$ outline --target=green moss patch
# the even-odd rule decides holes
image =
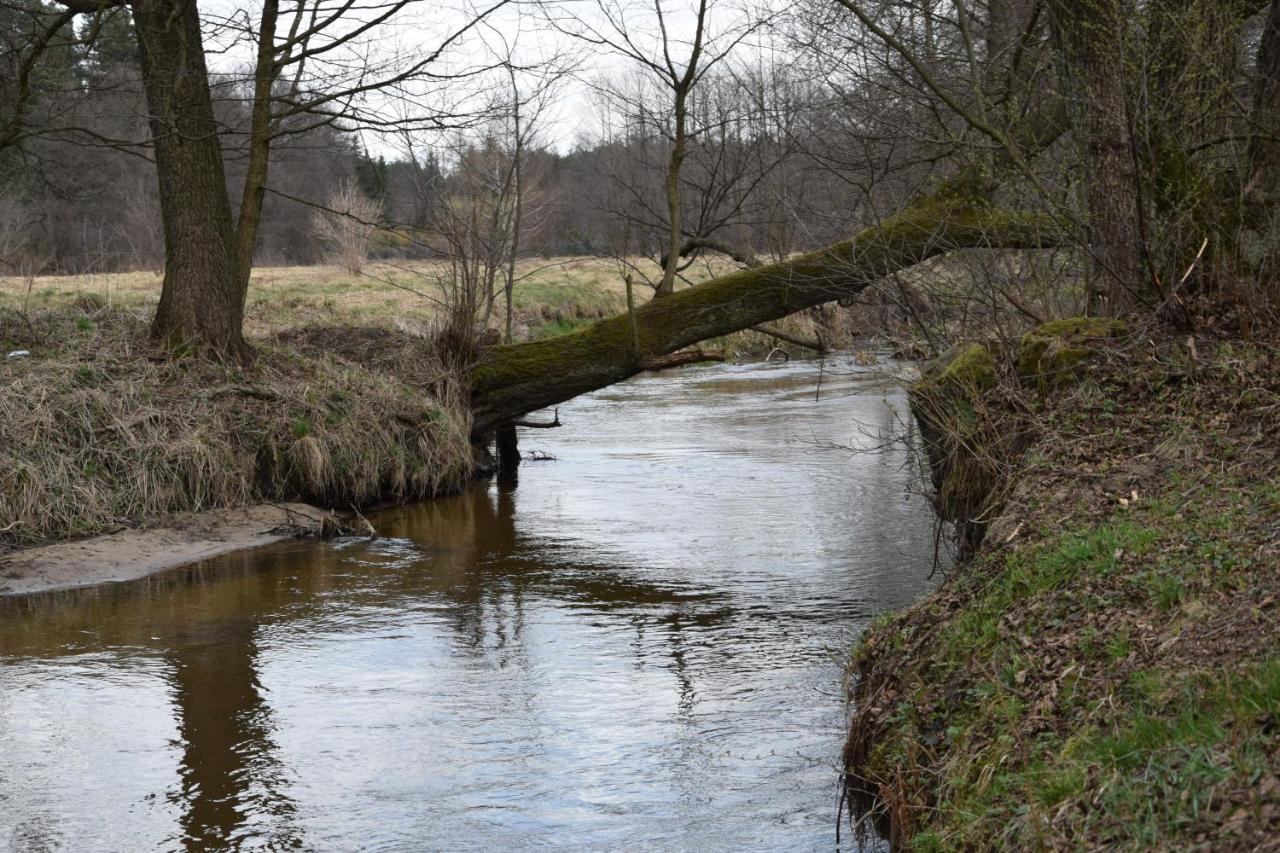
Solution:
[[[997,386],[999,371],[996,348],[990,344],[970,343],[957,346],[926,368],[921,378],[909,390],[910,404],[921,430],[935,491],[935,506],[941,517],[958,525],[962,547],[969,550],[980,543],[990,511],[998,502],[997,492],[1004,476],[1003,467],[1018,441],[1018,431],[998,403]]]
[[[1101,344],[1124,334],[1126,325],[1118,320],[1078,317],[1048,322],[1025,334],[1020,343],[1017,360],[1018,375],[1026,382],[1042,391],[1050,390],[1074,378],[1080,365],[1098,354]]]

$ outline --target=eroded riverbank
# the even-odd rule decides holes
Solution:
[[[975,557],[928,598],[868,630],[855,656],[855,711],[846,755],[855,799],[901,849],[1273,850],[1280,835],[1280,526],[1280,351],[1271,343],[1187,338],[1048,339],[1044,328],[1024,342],[1016,366],[1009,347],[964,350],[929,381],[948,409],[964,440],[941,442],[943,506],[981,511],[987,531]],[[1028,353],[1056,356],[1069,368],[1050,382],[1030,372]],[[1084,321],[1068,321],[1058,329],[1081,329]]]

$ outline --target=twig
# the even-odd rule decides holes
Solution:
[[[364,525],[367,533],[370,539],[376,539],[378,536],[376,529],[358,509],[353,503],[351,507],[352,512],[357,516]]]

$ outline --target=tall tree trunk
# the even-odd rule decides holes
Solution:
[[[682,228],[682,212],[679,185],[679,175],[687,150],[686,129],[687,91],[677,87],[674,103],[674,140],[667,171],[664,180],[664,189],[668,212],[668,241],[663,274],[655,293],[656,297],[668,296],[674,292],[675,279],[679,268],[681,246],[683,241]]]
[[[1022,40],[1036,13],[1034,0],[988,0],[986,27],[983,36],[987,67],[986,79],[984,85],[987,96],[995,102],[1003,102],[1006,122],[1010,124],[1017,110],[1012,98],[1024,85],[1027,77],[1026,68],[1030,64],[1024,56],[1025,50]]]
[[[1017,45],[1031,18],[1034,4],[1031,0],[989,0],[987,26],[984,35],[988,60],[996,62],[1007,68]]]
[[[524,141],[521,120],[521,101],[514,68],[508,67],[512,87],[513,155],[512,171],[513,185],[513,208],[510,225],[511,233],[505,276],[505,327],[504,342],[510,344],[513,340],[513,303],[516,267],[519,255],[524,202],[523,165]]]
[[[254,91],[251,115],[246,175],[236,227],[236,259],[241,287],[247,292],[262,214],[269,169],[270,142],[273,129],[271,111],[272,94],[278,73],[275,57],[275,36],[278,17],[278,0],[265,0],[260,18],[259,39],[254,76]]]
[[[199,351],[243,361],[251,352],[241,336],[245,290],[236,264],[234,227],[212,105],[197,7],[194,0],[135,0],[131,5],[138,37],[141,69],[155,147],[166,257],[163,290],[151,331],[155,338],[174,351]]]
[[[1251,134],[1247,151],[1248,165],[1245,187],[1246,197],[1269,204],[1280,202],[1280,0],[1272,0],[1265,23],[1256,63],[1256,85],[1251,120]]]
[[[1271,0],[1258,52],[1256,68],[1257,78],[1251,118],[1251,134],[1247,151],[1247,163],[1243,195],[1250,226],[1264,250],[1257,279],[1258,294],[1275,306],[1280,306],[1280,245],[1275,236],[1280,228],[1280,135],[1280,0]],[[1243,332],[1249,334],[1251,308],[1256,311],[1257,305],[1246,305],[1241,312]],[[1253,293],[1246,293],[1240,302],[1254,302]]]
[[[1091,283],[1091,308],[1097,313],[1119,315],[1134,307],[1144,293],[1147,277],[1144,270],[1137,169],[1131,127],[1127,82],[1126,49],[1130,24],[1125,0],[1048,0],[1068,91],[1074,97],[1083,139],[1086,172],[1084,193],[1090,221],[1090,245],[1094,266]]]
[[[1218,279],[1222,260],[1235,256],[1239,232],[1234,200],[1222,198],[1196,149],[1218,137],[1232,124],[1236,101],[1238,36],[1249,9],[1245,0],[1154,0],[1149,5],[1144,67],[1150,70],[1141,111],[1142,150],[1148,166],[1145,182],[1151,189],[1151,244],[1148,248],[1155,273],[1163,283],[1189,290],[1209,288]],[[1182,277],[1208,239],[1207,251],[1184,283]]]

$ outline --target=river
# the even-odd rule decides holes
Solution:
[[[832,850],[835,842],[839,753],[844,734],[843,667],[857,633],[876,612],[909,604],[928,591],[933,539],[930,507],[910,490],[908,454],[885,439],[904,416],[905,400],[872,369],[830,359],[820,377],[816,364],[716,365],[639,378],[561,406],[562,429],[525,431],[521,446],[556,458],[523,464],[517,485],[484,484],[460,496],[380,512],[372,518],[383,539],[284,542],[127,584],[0,600],[0,847],[17,851],[274,850]]]

